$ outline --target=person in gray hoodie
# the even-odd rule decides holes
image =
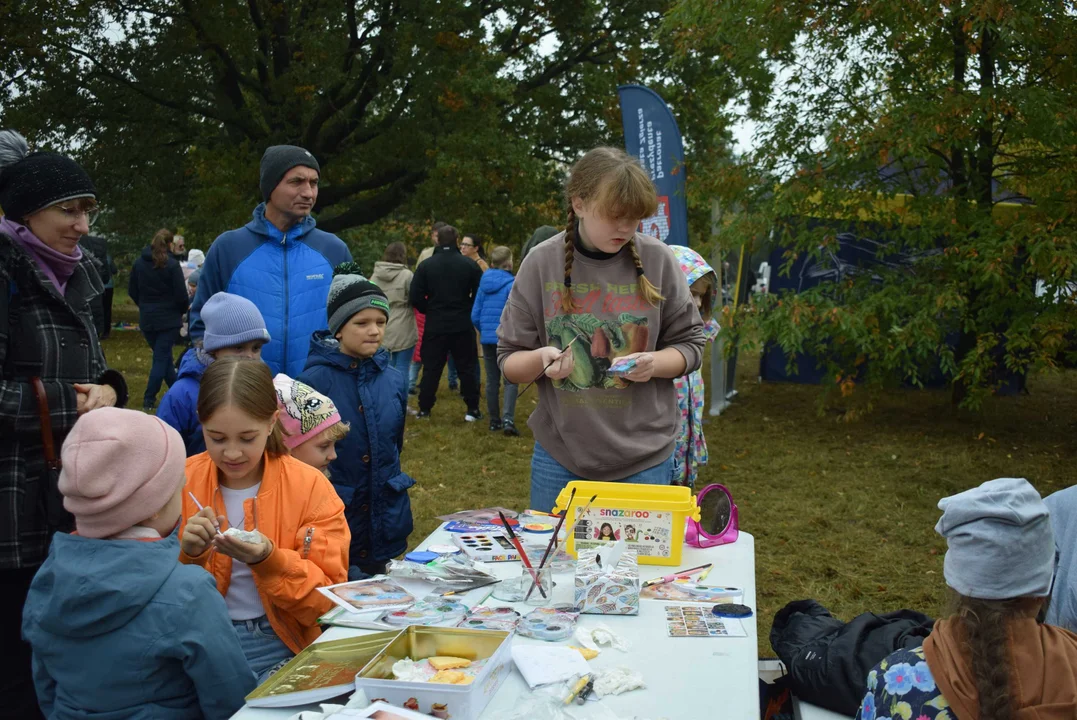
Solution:
[[[1050,519],[1055,538],[1057,555],[1056,570],[1050,602],[1046,615],[1046,622],[1077,633],[1077,486],[1073,486],[1057,492],[1044,499],[1050,513]]]
[[[388,244],[381,261],[376,262],[370,280],[384,292],[390,304],[390,311],[383,338],[382,346],[390,352],[390,365],[397,368],[406,380],[409,376],[411,363],[415,347],[418,341],[418,331],[415,317],[409,298],[413,274],[407,267],[406,247],[400,241]]]
[[[64,442],[59,486],[66,507],[75,517],[77,534],[56,533],[47,559],[32,582],[23,615],[23,635],[31,645],[34,682],[41,710],[47,718],[95,717],[101,720],[138,719],[166,720],[225,719],[240,709],[256,682],[230,623],[226,606],[212,576],[199,567],[180,564],[178,532],[185,475],[185,448],[178,433],[158,418],[131,410],[101,408],[82,416]]]

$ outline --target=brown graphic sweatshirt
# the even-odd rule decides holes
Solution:
[[[665,298],[655,308],[638,295],[636,270],[628,246],[615,255],[587,254],[576,248],[572,269],[572,288],[577,310],[569,315],[560,306],[564,285],[564,232],[534,247],[522,265],[503,312],[499,328],[498,361],[502,368],[510,353],[546,346],[564,347],[577,335],[581,336],[572,347],[575,368],[567,379],[555,381],[543,377],[537,384],[540,402],[528,422],[538,443],[562,465],[585,480],[619,480],[663,462],[672,452],[679,417],[673,380],[659,377],[641,384],[608,376],[605,372],[617,357],[674,347],[685,357],[688,373],[700,368],[704,343],[701,318],[691,298],[687,282],[671,250],[656,239],[637,233],[635,239],[646,275]]]

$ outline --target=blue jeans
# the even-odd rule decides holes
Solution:
[[[450,390],[459,385],[458,384],[458,373],[454,359],[450,353],[448,360],[448,383]]]
[[[409,370],[409,393],[417,390],[419,378],[419,374],[422,367],[421,361],[412,361]]]
[[[254,620],[232,621],[233,629],[249,665],[256,676],[259,685],[295,655],[276,634],[267,618],[263,616]]]
[[[499,389],[502,382],[502,378],[497,361],[496,344],[482,344],[486,371],[486,393],[489,419],[492,423],[500,418],[505,422],[510,422],[514,423],[518,389],[517,385],[504,380],[504,405],[499,409]]]
[[[406,349],[390,353],[390,365],[395,368],[400,372],[406,383],[410,382],[411,360],[415,346]]]
[[[581,479],[562,465],[536,442],[534,448],[531,464],[531,482],[530,509],[551,512],[556,502],[558,495],[570,482]],[[628,483],[643,484],[670,485],[673,474],[673,453],[665,460],[652,467],[615,481]]]
[[[155,405],[162,382],[166,383],[169,388],[176,381],[177,373],[172,356],[172,349],[178,336],[178,330],[174,329],[159,331],[142,331],[144,338],[152,350],[152,362],[143,401],[143,408],[150,408]]]
[[[448,361],[448,382],[450,389],[455,389],[458,385],[459,376],[453,356],[450,353]],[[481,371],[479,365],[476,363],[475,373],[477,382],[481,385]]]

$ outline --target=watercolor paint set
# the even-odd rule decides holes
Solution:
[[[508,538],[501,534],[490,533],[453,534],[452,541],[466,555],[473,560],[483,562],[508,562],[521,560],[520,554]]]
[[[428,626],[450,623],[454,625],[466,616],[469,608],[457,601],[432,596],[424,599],[407,608],[387,612],[380,618],[382,622],[399,627],[414,625]]]

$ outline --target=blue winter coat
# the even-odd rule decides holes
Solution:
[[[336,445],[337,459],[330,464],[330,479],[345,506],[345,512],[352,534],[350,560],[352,566],[385,562],[407,551],[407,539],[413,528],[410,500],[406,491],[416,482],[401,470],[400,463],[407,403],[407,378],[389,364],[390,354],[383,347],[369,360],[360,360],[340,353],[337,342],[326,331],[312,336],[306,368],[298,378],[330,398],[352,430]]]
[[[146,332],[156,332],[179,329],[182,324],[182,317],[188,310],[189,298],[181,267],[175,259],[169,256],[164,267],[158,269],[154,264],[151,247],[146,247],[133,264],[129,278],[128,292],[131,299],[139,308],[139,329]]]
[[[61,533],[54,536],[47,559],[32,581],[23,614],[23,637],[32,645],[34,682],[43,714],[51,720],[93,717],[98,720],[183,720],[228,718],[244,705],[244,697],[256,683],[229,620],[227,608],[212,576],[200,567],[179,564],[178,528],[167,538],[155,541],[94,539]]]
[[[497,345],[498,341],[497,332],[502,313],[515,279],[511,273],[503,269],[488,269],[482,276],[472,309],[471,316],[473,325],[479,330],[481,343]]]
[[[157,416],[179,432],[185,444],[187,457],[206,452],[206,447],[201,424],[197,416],[197,405],[201,378],[207,366],[199,359],[195,350],[191,349],[186,352],[182,358],[176,382],[168,389],[157,410]]]
[[[246,297],[258,306],[272,339],[262,350],[262,358],[275,374],[283,372],[294,378],[304,369],[311,333],[328,327],[326,304],[334,267],[352,259],[347,246],[335,235],[316,229],[315,218],[308,216],[284,234],[264,218],[265,203],[255,208],[252,221],[242,228],[223,233],[212,244],[202,268],[198,287],[190,312],[190,333],[193,338],[201,338],[205,330],[200,314],[203,305],[214,294],[224,291]]]

